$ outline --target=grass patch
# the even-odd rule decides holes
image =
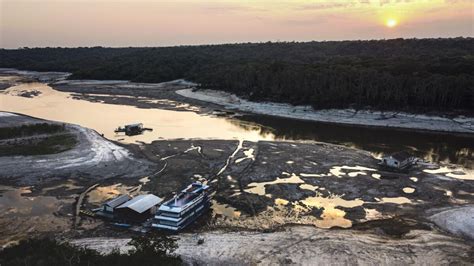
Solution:
[[[24,125],[16,127],[10,127],[0,128],[0,140],[5,139],[24,137],[36,135],[41,134],[53,134],[62,132],[66,131],[65,124],[59,124],[37,123],[39,124]]]
[[[77,143],[76,137],[72,134],[67,133],[65,134],[55,135],[41,138],[39,139],[30,139],[18,141],[14,141],[0,146],[0,156],[32,155],[42,155],[59,153],[70,149],[74,147]]]

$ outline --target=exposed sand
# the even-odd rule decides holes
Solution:
[[[335,109],[315,110],[310,106],[295,106],[287,104],[268,102],[251,102],[229,93],[211,90],[205,90],[193,91],[193,89],[183,89],[175,92],[182,96],[211,103],[218,104],[227,108],[237,110],[259,114],[269,115],[296,119],[335,123],[371,126],[403,128],[438,131],[466,133],[474,133],[474,117],[458,117],[453,119],[435,116],[420,115],[398,112],[364,111],[358,111],[351,109]]]
[[[452,234],[462,237],[467,238],[474,241],[474,206],[472,205],[451,209],[445,210],[433,215],[428,218],[432,221],[438,226],[444,230]]]
[[[180,234],[176,253],[182,257],[186,264],[219,265],[226,264],[250,265],[259,264],[263,265],[288,264],[309,265],[355,265],[359,264],[368,265],[395,265],[418,264],[423,265],[456,264],[467,264],[472,258],[470,252],[472,247],[452,237],[443,235],[433,231],[413,230],[403,239],[395,239],[366,232],[351,230],[325,230],[307,226],[292,226],[283,231],[270,233],[250,232],[230,232],[216,231],[197,234]],[[103,252],[110,252],[114,248],[118,248],[123,252],[132,247],[126,245],[130,239],[104,238],[84,238],[71,241],[74,245],[85,246]],[[201,245],[197,244],[198,237],[202,237],[205,242]]]

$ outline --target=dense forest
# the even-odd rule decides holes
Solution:
[[[402,39],[363,41],[250,43],[238,44],[144,48],[26,48],[14,50],[0,49],[0,67],[11,67],[29,70],[73,72],[72,79],[122,79],[143,82],[160,82],[183,78],[199,83],[200,87],[227,91],[257,101],[272,101],[296,104],[309,104],[316,108],[364,108],[388,110],[461,112],[473,114],[474,110],[474,38],[454,38],[450,39]]]

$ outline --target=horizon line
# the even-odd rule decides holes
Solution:
[[[340,42],[355,42],[382,41],[405,40],[428,40],[451,39],[473,39],[474,36],[457,36],[455,37],[411,37],[407,38],[403,37],[396,38],[364,39],[354,39],[332,40],[303,40],[299,41],[295,40],[289,41],[281,40],[271,41],[273,40],[254,42],[251,41],[247,42],[238,42],[230,43],[232,42],[213,43],[191,44],[163,45],[165,46],[108,46],[102,45],[80,46],[38,46],[32,47],[26,46],[22,46],[14,48],[10,48],[0,47],[0,50],[10,50],[33,49],[61,48],[65,49],[86,48],[107,48],[111,49],[132,48],[162,48],[185,47],[214,46],[227,45],[259,44],[274,43],[276,44],[281,43],[317,43]]]

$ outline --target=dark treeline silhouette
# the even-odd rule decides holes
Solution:
[[[46,238],[31,239],[21,240],[17,245],[6,247],[0,251],[0,265],[23,266],[47,266],[78,265],[91,266],[114,265],[118,266],[141,265],[151,266],[162,265],[182,265],[183,263],[180,257],[174,254],[178,246],[175,238],[157,233],[153,233],[145,236],[134,236],[128,245],[132,247],[127,253],[121,253],[119,249],[114,249],[111,253],[103,254],[89,248],[75,246],[67,242],[54,239]]]
[[[183,78],[200,83],[202,88],[228,91],[255,101],[272,101],[296,104],[309,104],[316,108],[362,108],[386,110],[461,112],[472,114],[474,102],[474,38],[453,38],[449,39],[399,39],[366,41],[257,43],[151,48],[43,48],[11,50],[0,50],[0,67],[11,67],[33,70],[52,70],[73,72],[71,78],[98,79],[123,79],[141,82],[160,82]]]

